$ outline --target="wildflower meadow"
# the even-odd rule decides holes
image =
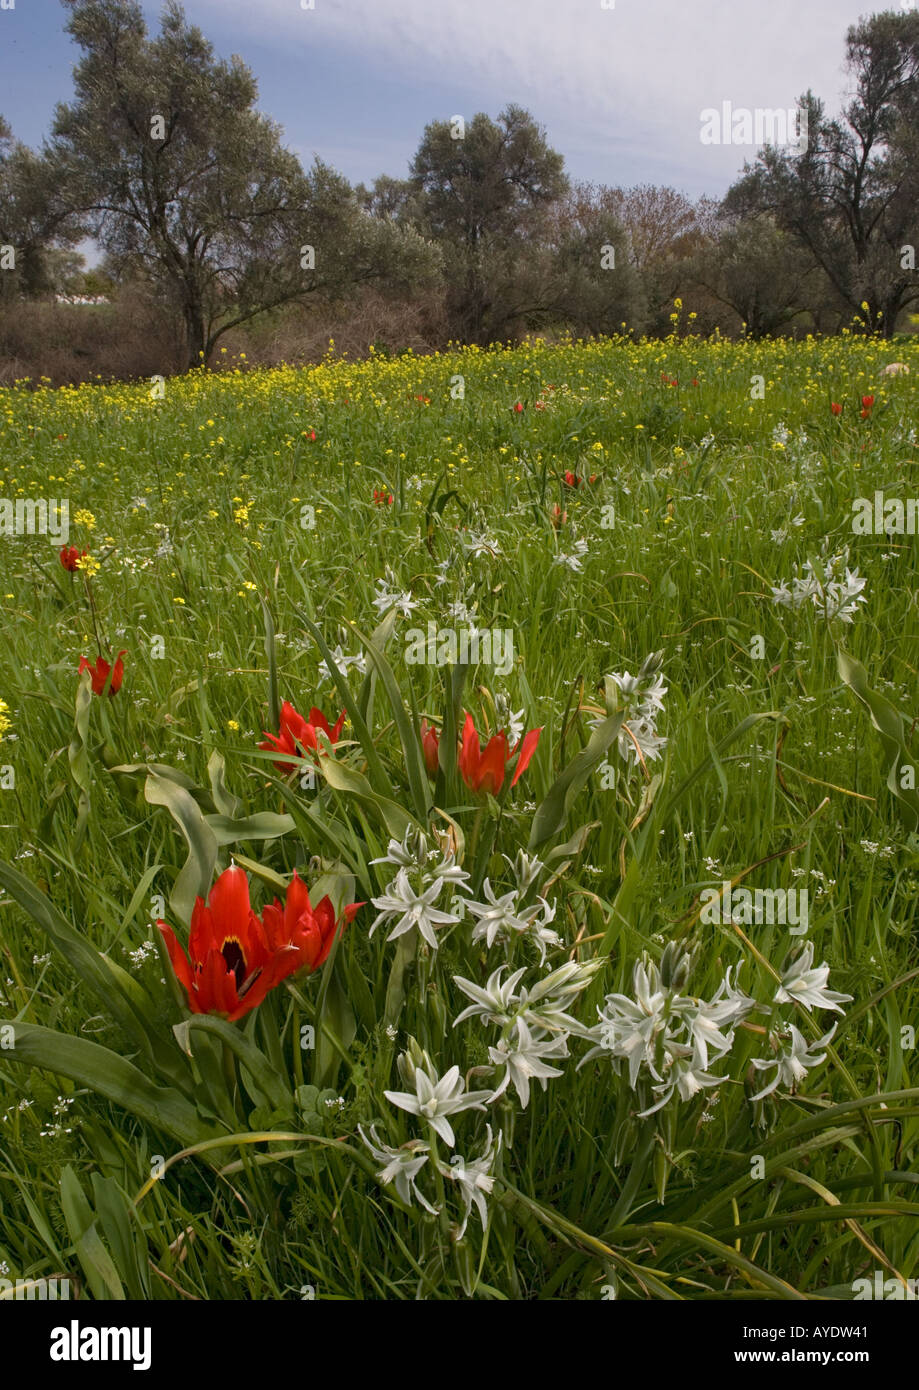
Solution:
[[[919,791],[916,786],[919,349],[909,337],[736,341],[698,335],[678,299],[663,339],[613,337],[346,359],[334,350],[316,367],[253,369],[239,356],[167,380],[60,388],[24,381],[0,392],[0,1273],[6,1282],[64,1280],[80,1300],[859,1300],[877,1281],[905,1298],[918,1274]]]

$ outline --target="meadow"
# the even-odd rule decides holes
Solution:
[[[0,539],[0,1276],[9,1281],[67,1277],[83,1299],[851,1299],[876,1270],[897,1289],[919,1273],[919,1094],[914,1029],[919,1022],[916,539],[906,527],[853,529],[854,500],[919,496],[919,346],[847,334],[832,340],[733,342],[695,337],[677,302],[668,339],[570,341],[345,362],[257,371],[241,360],[162,381],[56,389],[30,382],[0,392],[0,500],[68,499],[70,530],[63,542],[10,525]],[[797,918],[747,909],[741,889],[794,905]]]

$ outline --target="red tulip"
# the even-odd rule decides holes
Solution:
[[[319,746],[316,734],[316,729],[321,729],[333,744],[338,742],[345,719],[344,709],[335,725],[331,729],[325,716],[315,706],[310,710],[309,719],[304,719],[289,702],[285,701],[281,708],[279,736],[264,731],[266,741],[258,744],[258,748],[268,751],[272,749],[296,757],[302,756],[307,749],[317,750]],[[274,761],[275,769],[284,774],[293,770],[297,765],[286,760]]]
[[[867,395],[862,397],[862,405],[861,418],[864,419],[868,418],[874,405],[875,399],[873,395]]]
[[[513,407],[515,413],[522,413],[524,409],[523,405],[519,400]]]
[[[76,571],[78,567],[78,561],[88,553],[85,551],[80,551],[76,546],[63,546],[59,553],[60,562],[65,570],[72,573]]]
[[[217,1014],[234,1022],[262,1002],[269,992],[287,978],[301,971],[313,972],[323,964],[331,948],[337,928],[332,902],[327,895],[314,909],[307,888],[295,871],[283,906],[277,898],[258,918],[251,906],[247,876],[241,868],[233,866],[222,873],[210,891],[207,905],[197,896],[192,916],[187,956],[170,925],[161,920],[156,923],[166,945],[175,976],[186,992],[190,1012],[198,1014]],[[346,906],[341,925],[351,921],[363,903]]]
[[[421,725],[421,741],[425,765],[430,776],[436,777],[439,769],[439,735],[437,729],[422,718]]]
[[[467,712],[458,762],[459,770],[466,785],[474,792],[484,791],[496,796],[503,784],[508,763],[519,748],[519,754],[510,787],[514,786],[530,762],[542,732],[541,728],[528,732],[513,750],[509,749],[507,738],[503,730],[491,738],[483,751],[471,716]]]
[[[843,408],[841,404],[836,402],[832,402],[830,407],[833,415],[837,416],[841,415]]]
[[[550,519],[554,528],[557,530],[567,522],[567,510],[562,510],[558,503],[554,504]]]
[[[89,669],[93,693],[102,696],[111,673],[111,678],[108,694],[113,697],[121,688],[124,670],[123,658],[127,650],[123,650],[118,655],[113,667],[99,655],[94,667],[84,656],[80,657],[79,674]]]
[[[570,487],[575,487],[579,486],[581,481],[580,477],[570,470],[566,470],[564,477],[565,484]]]
[[[375,505],[393,505],[393,495],[385,489],[381,489],[375,488],[373,492],[373,498]]]

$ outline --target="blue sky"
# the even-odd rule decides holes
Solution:
[[[224,57],[238,52],[259,79],[260,107],[283,125],[287,143],[306,163],[316,152],[351,179],[369,181],[380,172],[403,177],[427,121],[484,110],[494,115],[511,100],[526,106],[546,126],[550,142],[563,153],[571,176],[607,184],[667,183],[691,195],[722,195],[750,151],[699,143],[700,112],[728,100],[745,107],[790,107],[808,86],[837,109],[843,86],[843,47],[846,27],[873,8],[863,0],[615,0],[603,9],[601,0],[313,0],[314,9],[302,9],[300,0],[188,0],[184,9]],[[34,145],[47,133],[56,101],[69,99],[75,50],[63,29],[67,12],[57,0],[14,0],[15,9],[0,10],[0,109],[18,137]],[[149,25],[155,29],[160,4],[143,4]],[[892,0],[889,7],[906,8],[917,0]]]

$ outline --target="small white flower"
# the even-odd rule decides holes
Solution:
[[[377,1161],[385,1166],[376,1174],[378,1181],[385,1185],[393,1183],[399,1196],[406,1205],[411,1205],[413,1195],[429,1213],[436,1215],[437,1211],[425,1198],[414,1183],[417,1175],[428,1161],[429,1145],[419,1140],[413,1140],[397,1149],[381,1143],[374,1126],[369,1126],[372,1140],[367,1138],[359,1124],[358,1130],[364,1143]]]
[[[561,1059],[568,1056],[567,1040],[564,1034],[542,1039],[536,1038],[523,1018],[518,1018],[513,1032],[509,1038],[500,1039],[498,1045],[489,1047],[489,1056],[494,1065],[506,1067],[504,1077],[490,1098],[497,1099],[512,1081],[524,1110],[528,1107],[531,1079],[539,1080],[544,1091],[548,1079],[562,1075],[561,1070],[547,1064],[546,1058]]]
[[[442,911],[434,906],[444,886],[444,880],[439,877],[420,893],[412,884],[404,867],[389,885],[387,891],[380,897],[372,899],[372,905],[381,910],[370,929],[369,936],[380,925],[394,918],[398,919],[386,940],[391,941],[416,928],[433,950],[438,948],[434,927],[453,924],[460,920],[456,914]]]
[[[574,572],[579,572],[583,569],[582,562],[588,551],[588,543],[583,540],[577,540],[574,545],[573,553],[569,554],[559,553],[553,558],[553,564],[564,565]]]
[[[512,932],[522,933],[526,931],[528,926],[528,918],[517,913],[518,891],[512,890],[497,898],[487,877],[482,887],[486,902],[467,901],[465,905],[468,912],[476,918],[478,923],[473,933],[473,940],[485,939],[489,949],[493,946],[497,935],[507,936]]]
[[[814,942],[808,942],[801,954],[786,971],[774,998],[776,1003],[798,1002],[809,1011],[814,1008],[825,1008],[844,1013],[841,1004],[852,1000],[853,996],[826,989],[830,967],[825,963],[818,967],[813,967]]]
[[[464,1235],[473,1204],[477,1208],[483,1231],[487,1224],[487,1206],[485,1198],[492,1192],[495,1179],[492,1170],[497,1154],[501,1147],[502,1137],[499,1132],[497,1144],[494,1144],[491,1126],[487,1125],[486,1148],[479,1158],[467,1163],[461,1155],[453,1155],[449,1168],[445,1167],[441,1169],[445,1176],[459,1184],[465,1209],[462,1223],[455,1238],[460,1241]]]
[[[808,1043],[795,1025],[788,1025],[784,1041],[781,1035],[773,1035],[776,1041],[783,1041],[777,1056],[769,1059],[756,1059],[751,1063],[755,1069],[764,1071],[775,1068],[775,1076],[761,1091],[750,1097],[751,1101],[759,1101],[774,1091],[781,1084],[793,1090],[804,1080],[808,1072],[825,1062],[827,1053],[819,1051],[828,1045],[837,1029],[835,1022],[829,1031],[816,1042]]]
[[[484,1104],[493,1098],[489,1091],[465,1092],[465,1082],[455,1064],[440,1078],[432,1068],[430,1074],[421,1066],[414,1066],[415,1093],[384,1091],[384,1096],[394,1105],[425,1120],[446,1143],[452,1146],[455,1142],[454,1133],[447,1117],[469,1109],[485,1110]]]

